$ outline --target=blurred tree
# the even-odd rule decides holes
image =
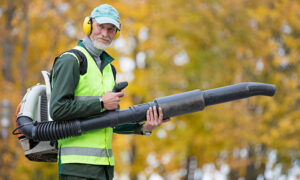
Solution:
[[[24,26],[24,33],[22,43],[22,48],[20,64],[20,73],[21,93],[24,94],[25,94],[26,90],[26,86],[25,82],[26,78],[27,64],[28,55],[29,33],[30,24],[28,16],[28,10],[30,2],[31,1],[26,1],[25,3],[23,0],[22,4],[23,6],[23,10],[24,18],[23,16]]]
[[[15,1],[14,0],[10,0],[7,2],[7,6],[5,8],[5,19],[3,24],[5,24],[5,26],[1,28],[2,33],[5,34],[4,38],[1,43],[2,45],[2,50],[4,62],[2,64],[2,74],[3,76],[6,81],[12,82],[14,81],[12,75],[12,65],[11,61],[13,54],[14,50],[14,46],[15,32],[13,31],[13,27],[12,22],[15,15],[16,5]]]
[[[129,89],[134,103],[136,97],[143,102],[151,101],[153,98],[199,88],[207,89],[247,81],[255,81],[276,84],[278,88],[275,98],[253,98],[208,108],[205,112],[188,115],[174,119],[175,127],[172,132],[166,130],[168,126],[159,131],[157,137],[152,137],[156,147],[144,149],[149,142],[145,142],[144,138],[134,137],[139,140],[137,154],[147,159],[147,155],[156,152],[163,155],[165,151],[171,154],[176,154],[168,164],[169,165],[174,163],[178,165],[175,169],[183,168],[182,163],[188,162],[191,156],[196,156],[200,167],[206,163],[215,162],[218,168],[223,164],[229,164],[234,176],[252,179],[265,171],[268,153],[274,149],[278,149],[278,156],[282,157],[277,163],[283,165],[283,173],[290,166],[293,159],[298,158],[299,138],[298,106],[294,100],[298,98],[298,66],[299,60],[297,55],[299,43],[290,39],[298,39],[297,30],[299,3],[295,1],[260,1],[260,2],[232,0],[232,1],[181,1],[156,1],[135,3],[130,6],[139,16],[135,18],[130,17],[130,23],[139,24],[142,18],[140,30],[145,26],[149,29],[148,40],[136,43],[140,52],[146,52],[146,64],[145,69],[136,69],[133,85]],[[130,31],[132,37],[138,37],[139,29]],[[167,132],[167,136],[161,139],[160,132]],[[142,172],[140,164],[136,163],[137,168]],[[160,173],[160,167],[153,171]],[[236,155],[245,152],[242,156]]]

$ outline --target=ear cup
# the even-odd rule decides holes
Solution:
[[[120,35],[120,30],[117,30],[115,35],[113,39],[113,40],[117,39]]]
[[[89,17],[85,17],[83,24],[83,30],[85,34],[90,35],[90,34],[92,31],[92,19]]]
[[[85,17],[83,24],[83,30],[86,35],[90,35],[92,31],[92,18],[90,17]],[[118,38],[120,35],[120,30],[117,30],[116,34],[115,35],[114,40]]]

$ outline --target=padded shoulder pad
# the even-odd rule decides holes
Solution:
[[[67,52],[74,53],[77,57],[80,63],[80,75],[84,75],[87,71],[87,59],[85,55],[80,51],[76,49],[71,49],[65,52]]]
[[[84,75],[87,71],[87,60],[84,54],[80,51],[76,49],[71,49],[69,50],[65,52],[64,52],[55,58],[55,60],[54,60],[52,68],[50,72],[50,83],[52,83],[53,73],[53,69],[54,65],[59,57],[63,54],[67,52],[75,54],[80,64],[79,65],[80,71],[80,75]]]

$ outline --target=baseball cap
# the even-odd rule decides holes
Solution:
[[[118,11],[113,7],[110,5],[106,4],[102,4],[102,5],[97,6],[92,12],[90,16],[92,18],[96,18],[94,19],[98,22],[96,23],[102,24],[109,23],[115,25],[120,31],[119,15]]]

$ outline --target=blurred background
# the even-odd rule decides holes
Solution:
[[[15,110],[28,88],[38,83],[44,83],[40,70],[50,71],[54,58],[61,53],[75,46],[78,40],[83,38],[82,22],[98,4],[109,3],[120,12],[122,27],[120,36],[107,51],[116,59],[113,63],[118,71],[117,81],[128,80],[129,84],[125,91],[125,96],[122,100],[121,110],[140,103],[150,102],[155,98],[197,89],[205,90],[242,82],[253,81],[274,84],[278,87],[274,97],[255,97],[209,107],[203,111],[173,118],[171,122],[167,123],[155,130],[150,137],[135,135],[113,135],[113,150],[116,161],[115,172],[115,180],[250,180],[293,180],[300,179],[300,60],[300,1],[295,0],[142,0],[96,1],[80,0],[0,0],[0,154],[0,179],[45,180],[58,179],[56,163],[45,163],[31,162],[25,158],[22,148],[17,139],[11,132],[16,126]]]

